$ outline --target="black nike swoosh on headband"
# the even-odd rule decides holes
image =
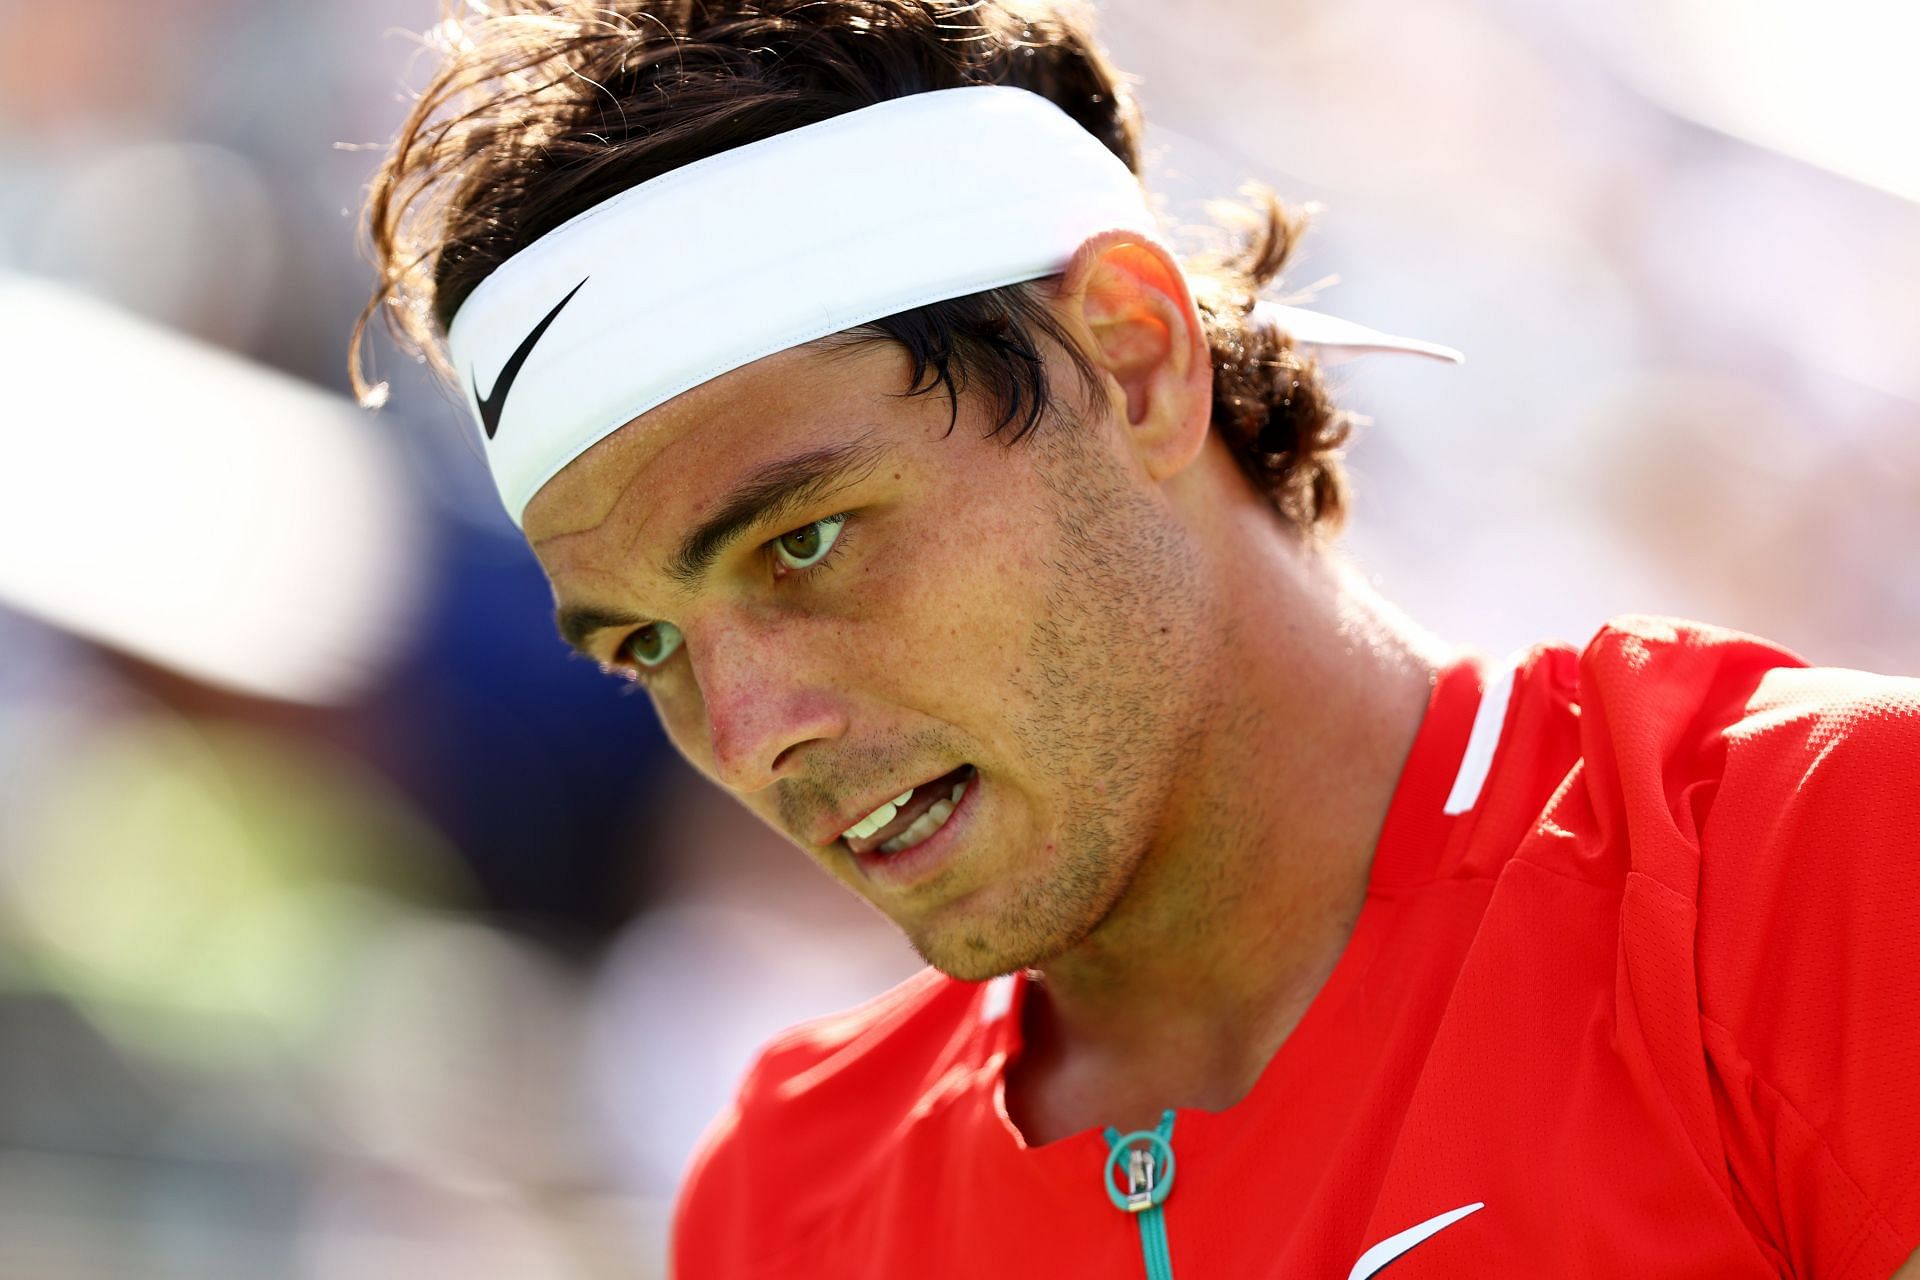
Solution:
[[[473,390],[486,436],[490,440],[495,436],[506,399],[513,383],[533,348],[546,330],[590,277],[579,283],[560,300],[522,341],[498,373],[491,392],[483,396],[479,390],[476,376],[473,381]]]

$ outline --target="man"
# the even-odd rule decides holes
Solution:
[[[1408,1276],[1889,1276],[1920,1242],[1920,858],[1914,857],[1915,682],[1808,668],[1777,647],[1710,628],[1640,618],[1608,626],[1583,652],[1543,645],[1506,670],[1456,659],[1347,573],[1327,544],[1343,513],[1342,417],[1321,394],[1308,344],[1412,346],[1256,304],[1298,228],[1273,204],[1239,259],[1181,264],[1160,242],[1133,175],[1138,115],[1081,25],[1050,10],[898,0],[628,5],[515,4],[464,27],[373,186],[369,221],[384,276],[374,308],[450,369],[474,411],[502,494],[552,580],[566,640],[646,688],[684,756],[900,927],[930,969],[860,1010],[794,1030],[766,1049],[694,1166],[676,1221],[681,1276],[1014,1275],[1367,1276],[1396,1261]]]

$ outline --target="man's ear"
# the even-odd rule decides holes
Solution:
[[[1124,401],[1129,440],[1151,476],[1158,481],[1183,470],[1201,451],[1211,413],[1212,365],[1204,328],[1179,264],[1162,245],[1131,231],[1102,232],[1083,243],[1067,266],[1063,280],[1063,299],[1094,365],[1111,379]]]

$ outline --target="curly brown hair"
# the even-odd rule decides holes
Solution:
[[[644,181],[717,153],[894,97],[977,84],[1013,85],[1051,99],[1137,173],[1141,114],[1080,13],[1048,0],[634,0],[463,0],[429,36],[443,58],[368,187],[364,229],[379,279],[352,332],[348,371],[363,402],[378,399],[361,363],[367,324],[378,313],[401,344],[449,375],[443,336],[461,302],[502,262],[576,214]],[[1344,519],[1347,487],[1339,459],[1352,419],[1329,402],[1316,363],[1249,315],[1261,289],[1277,280],[1306,224],[1265,188],[1251,188],[1245,228],[1229,249],[1184,263],[1212,350],[1213,424],[1249,477],[1289,523],[1307,535],[1331,535]],[[1042,423],[1051,404],[1042,344],[1064,352],[1090,389],[1098,376],[1046,306],[1055,277],[930,304],[856,328],[847,338],[898,342],[913,359],[908,395],[944,390],[957,414],[959,395],[972,389],[986,396],[1015,441]]]

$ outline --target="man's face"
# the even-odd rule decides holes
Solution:
[[[1129,452],[1123,416],[1104,401],[1015,444],[987,437],[989,407],[964,394],[953,431],[944,394],[903,397],[908,361],[891,343],[787,351],[721,377],[630,423],[548,482],[527,510],[524,526],[584,652],[643,680],[675,745],[689,761],[896,923],[927,962],[959,978],[978,979],[1050,959],[1087,937],[1118,901],[1160,829],[1199,710],[1209,643],[1201,621],[1202,573],[1184,527]],[[965,786],[956,807],[921,822],[922,842],[894,853],[841,834],[902,793],[913,793],[894,823]],[[1056,395],[1078,384],[1061,361],[1051,372]]]

